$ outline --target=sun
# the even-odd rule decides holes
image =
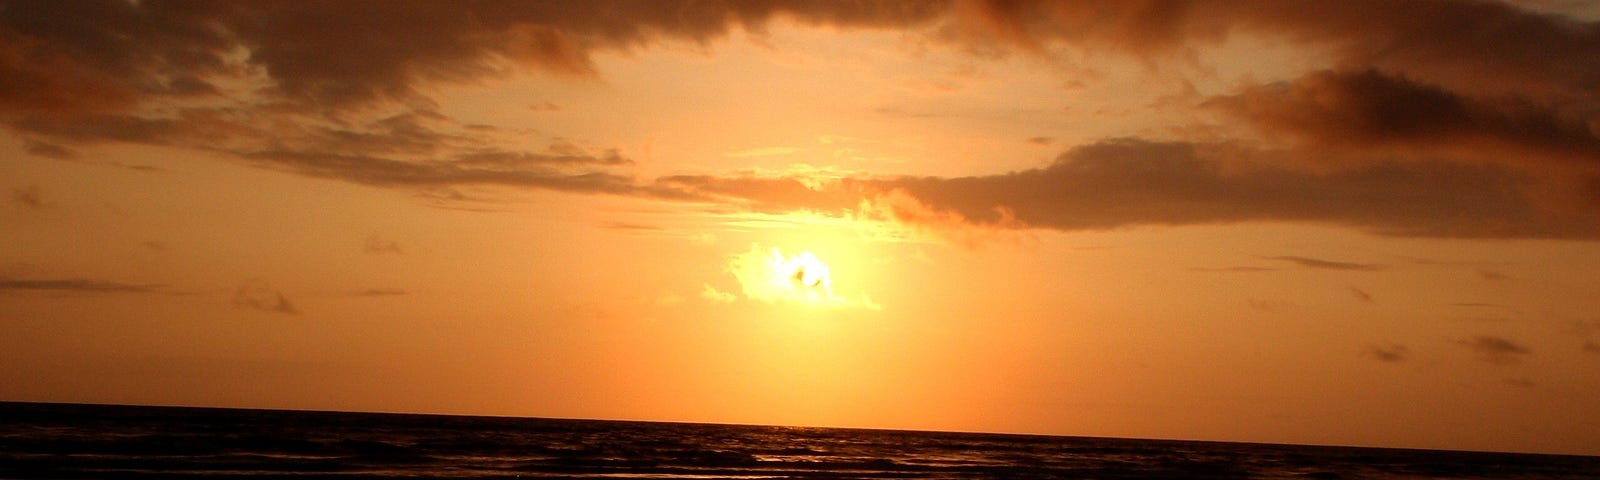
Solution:
[[[774,275],[773,282],[788,282],[798,289],[814,289],[828,296],[832,295],[830,268],[818,259],[815,255],[808,251],[803,252],[791,257],[784,257],[778,250],[773,249],[772,270]]]
[[[834,287],[833,269],[810,250],[788,255],[778,248],[763,248],[753,244],[751,250],[734,256],[728,266],[728,270],[738,280],[744,296],[750,299],[772,303],[790,303],[818,307],[848,307],[863,303],[835,294]]]

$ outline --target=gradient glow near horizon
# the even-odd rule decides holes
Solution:
[[[1389,1],[1219,2],[173,2],[0,2],[0,400],[386,411],[920,429],[1600,454],[1600,61],[1600,10],[1580,2]]]

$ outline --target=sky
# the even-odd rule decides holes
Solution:
[[[1600,8],[1583,1],[813,1],[688,2],[128,1],[0,1],[0,400],[402,412],[887,428],[1562,453],[1600,455],[1600,85]]]

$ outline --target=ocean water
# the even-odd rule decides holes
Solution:
[[[0,478],[433,478],[824,478],[1341,479],[1555,479],[1600,478],[1600,457],[1540,455],[1181,441],[817,428],[459,416],[22,403],[0,403]]]

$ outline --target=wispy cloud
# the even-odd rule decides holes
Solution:
[[[1274,256],[1270,257],[1260,257],[1264,259],[1283,261],[1295,264],[1303,267],[1319,269],[1361,271],[1372,271],[1381,270],[1386,267],[1381,265],[1329,260],[1297,256]]]
[[[1473,351],[1482,360],[1489,363],[1500,365],[1506,365],[1516,363],[1532,352],[1529,348],[1506,338],[1487,335],[1479,335],[1459,342],[1459,344]]]
[[[162,284],[134,284],[101,280],[79,279],[31,279],[33,280],[0,278],[0,291],[13,290],[52,291],[83,293],[158,293],[166,286]]]
[[[44,198],[39,187],[34,185],[13,188],[12,194],[12,201],[18,205],[30,209],[39,209],[47,207],[49,204]]]
[[[397,255],[405,253],[397,242],[373,235],[375,236],[368,237],[363,246],[363,252],[370,254],[382,255],[386,254]]]
[[[283,293],[272,288],[264,281],[259,279],[252,279],[246,281],[236,289],[233,301],[236,306],[270,313],[290,315],[297,315],[301,313]]]
[[[1515,377],[1513,378],[1509,378],[1503,379],[1506,385],[1517,388],[1530,389],[1537,387],[1537,383],[1528,377]]]
[[[1485,269],[1480,269],[1476,271],[1482,279],[1490,281],[1500,281],[1509,280],[1513,277],[1500,271]]]
[[[1381,362],[1390,363],[1397,363],[1402,362],[1408,359],[1410,355],[1410,350],[1405,345],[1390,343],[1379,345],[1369,345],[1362,349],[1362,355]]]
[[[1366,291],[1353,286],[1348,288],[1349,293],[1358,300],[1367,303],[1375,303],[1374,297]]]
[[[353,296],[372,297],[402,296],[411,293],[407,290],[398,288],[372,288],[353,292]]]
[[[764,147],[741,150],[724,153],[723,156],[733,158],[745,158],[787,155],[803,151],[804,149],[796,147],[784,146],[776,146],[772,147]]]

